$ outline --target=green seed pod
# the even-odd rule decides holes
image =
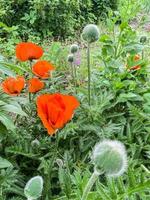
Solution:
[[[32,178],[27,182],[27,183],[24,190],[24,193],[27,198],[31,200],[35,200],[39,198],[41,196],[43,188],[43,178],[41,176],[37,176]]]
[[[84,40],[89,43],[92,43],[98,40],[100,36],[100,34],[99,30],[97,26],[93,24],[88,24],[90,25],[85,26],[83,30],[82,35],[83,40]]]
[[[72,63],[74,60],[74,55],[73,54],[69,54],[67,59],[68,61],[68,62]]]
[[[72,46],[71,44],[70,51],[73,55],[75,53],[79,50],[79,46],[77,44],[73,44]]]
[[[146,36],[145,36],[141,36],[140,41],[140,43],[144,44],[145,42],[146,44],[147,38]]]
[[[100,173],[106,173],[107,176],[118,176],[122,175],[125,171],[127,167],[127,158],[126,151],[124,146],[121,142],[117,141],[105,140],[96,145],[93,152],[93,160],[95,167],[95,171],[99,172]]]

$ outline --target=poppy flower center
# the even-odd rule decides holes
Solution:
[[[49,103],[48,101],[47,108],[47,121],[55,128],[57,128],[58,124],[59,124],[63,122],[63,118],[64,112],[66,108],[63,102],[62,98],[56,95],[54,99],[52,99]]]

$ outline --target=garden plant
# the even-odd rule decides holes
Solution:
[[[0,127],[0,200],[146,200],[150,199],[150,61],[150,45],[149,41],[150,23],[148,17],[150,13],[149,0],[107,0],[70,1],[62,0],[58,1],[52,0],[41,1],[37,0],[23,1],[8,1],[0,0],[0,7]]]

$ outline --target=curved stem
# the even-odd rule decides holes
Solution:
[[[88,74],[88,100],[90,106],[91,104],[91,77],[90,64],[90,43],[88,43],[87,52],[87,60]]]
[[[86,200],[91,189],[97,179],[100,174],[101,173],[99,173],[95,171],[94,172],[88,182],[83,192],[83,194],[81,200]]]

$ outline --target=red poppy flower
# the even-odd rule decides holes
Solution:
[[[129,69],[131,70],[140,70],[141,68],[141,66],[139,65],[135,66],[134,66]],[[134,61],[136,61],[140,60],[140,56],[138,54],[134,56]]]
[[[41,78],[45,78],[43,79],[48,78],[50,77],[50,71],[54,70],[55,69],[53,65],[50,63],[44,60],[42,61],[38,61],[33,65],[32,70],[32,71],[35,75],[40,77]]]
[[[21,42],[23,43],[19,43],[16,47],[16,57],[21,61],[25,61],[35,59],[39,59],[43,54],[43,49],[39,46],[31,42]]]
[[[19,76],[15,78],[13,77],[9,77],[4,81],[2,83],[2,88],[4,92],[10,95],[16,96],[16,95],[20,94],[23,88],[24,88],[25,82],[24,78],[20,76]]]
[[[74,111],[79,105],[79,103],[77,99],[73,96],[65,95],[58,93],[54,94],[45,94],[38,97],[36,102],[38,115],[40,118],[44,126],[48,131],[49,134],[52,135],[57,131],[57,129],[61,128],[70,120],[71,120],[74,113]]]
[[[140,56],[138,54],[134,56],[134,61],[136,61],[140,60]]]
[[[28,81],[29,87],[29,92],[31,93],[35,93],[39,91],[44,88],[44,83],[37,78],[33,78]]]

